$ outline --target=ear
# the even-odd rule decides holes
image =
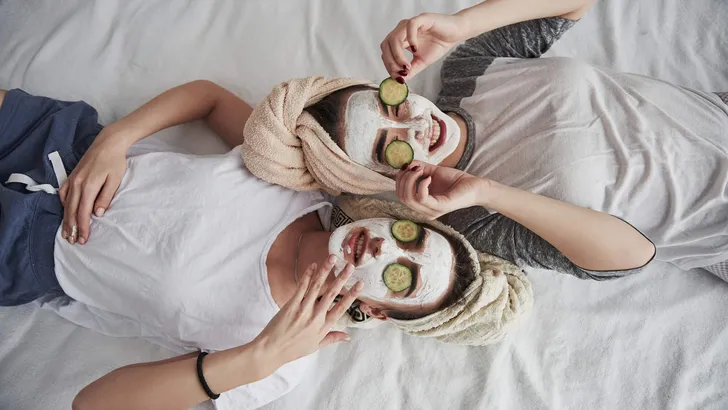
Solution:
[[[362,312],[371,317],[380,320],[387,320],[386,314],[380,309],[369,305],[361,301],[359,308]]]

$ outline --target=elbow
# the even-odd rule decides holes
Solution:
[[[631,259],[632,269],[637,269],[642,268],[648,265],[654,258],[656,254],[656,248],[653,242],[647,238],[643,236],[641,241],[638,242],[638,244],[631,253]]]
[[[79,392],[75,397],[72,403],[72,410],[87,410],[95,408],[99,408],[93,402],[93,398],[88,392],[88,386]]]

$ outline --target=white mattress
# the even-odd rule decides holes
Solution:
[[[504,343],[488,348],[459,348],[411,338],[389,328],[353,332],[353,341],[319,353],[316,369],[295,391],[266,407],[270,409],[406,408],[429,409],[555,409],[578,408],[611,409],[728,409],[728,285],[701,271],[681,272],[670,266],[656,264],[638,276],[607,283],[586,282],[546,272],[530,271],[536,294],[535,312],[525,326]],[[467,1],[226,1],[0,0],[0,88],[23,87],[28,92],[66,99],[83,99],[97,107],[104,124],[119,118],[163,90],[189,80],[204,78],[219,82],[253,104],[261,100],[273,85],[288,78],[316,74],[381,79],[386,75],[379,60],[379,42],[398,20],[425,11],[452,12],[475,2]],[[686,2],[610,0],[601,2],[548,54],[574,56],[608,67],[650,75],[704,90],[728,91],[728,7],[723,0],[693,0]],[[0,309],[0,409],[67,409],[79,388],[114,368],[129,363],[165,358],[171,353],[139,340],[111,339],[67,323],[51,313],[29,306]],[[211,154],[225,147],[202,126],[187,126],[163,132],[136,148],[136,152],[160,148]],[[438,88],[438,66],[425,72],[410,85],[416,91],[433,98]]]

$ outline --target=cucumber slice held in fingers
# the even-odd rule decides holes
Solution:
[[[420,231],[420,227],[414,222],[410,220],[398,220],[392,224],[391,228],[391,232],[394,238],[399,241],[403,243],[407,243],[414,242],[419,237]]]
[[[400,169],[414,160],[414,151],[412,147],[408,142],[400,140],[395,140],[390,142],[385,149],[385,157],[387,164],[396,169]]]
[[[391,78],[387,78],[381,82],[379,86],[379,97],[383,104],[390,106],[397,106],[403,103],[407,99],[409,91],[407,84],[401,84]]]
[[[383,280],[388,289],[394,292],[400,292],[410,288],[412,281],[412,271],[407,266],[397,263],[393,263],[386,267],[383,273]]]

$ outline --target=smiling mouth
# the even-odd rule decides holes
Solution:
[[[368,231],[363,227],[362,229],[352,232],[349,237],[345,241],[344,254],[347,261],[355,266],[359,266],[367,252],[369,239]]]
[[[432,124],[430,129],[429,142],[429,152],[433,153],[443,146],[446,140],[446,126],[444,121],[431,114]]]

